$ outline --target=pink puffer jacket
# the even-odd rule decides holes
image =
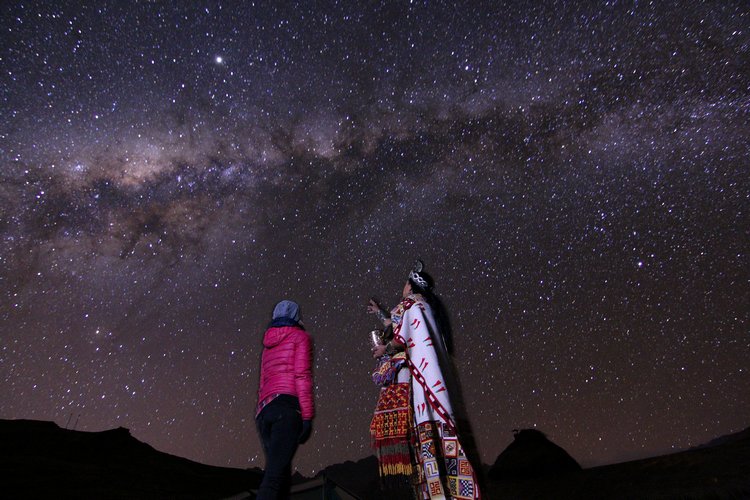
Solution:
[[[262,355],[260,380],[258,395],[258,403],[275,394],[286,394],[299,398],[302,420],[311,420],[314,416],[314,405],[312,371],[312,342],[310,336],[303,328],[296,326],[270,327],[265,333],[263,342],[264,348]]]

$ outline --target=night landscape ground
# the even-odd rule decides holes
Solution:
[[[209,466],[160,452],[132,437],[127,429],[121,428],[95,433],[67,430],[49,422],[21,420],[0,420],[0,498],[195,499],[253,498],[252,490],[259,485],[263,471]],[[561,464],[553,451],[556,445],[535,440],[514,449],[512,444],[487,471],[485,490],[486,498],[499,499],[734,499],[750,498],[750,427],[743,432],[719,438],[701,447],[646,459],[573,471]],[[318,474],[357,498],[379,500],[385,497],[380,490],[375,457],[331,465]],[[311,480],[297,474],[294,482],[303,483]],[[509,461],[501,461],[504,454],[512,455]]]

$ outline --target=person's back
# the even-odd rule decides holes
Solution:
[[[313,415],[312,380],[310,361],[311,353],[311,341],[308,333],[300,326],[272,326],[265,333],[263,342],[264,348],[262,356],[260,381],[258,399],[260,403],[275,394],[285,394],[295,396],[299,399],[303,420],[311,420]]]

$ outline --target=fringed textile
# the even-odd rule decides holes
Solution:
[[[396,475],[403,475],[410,476],[413,472],[409,435],[413,419],[409,402],[410,396],[410,383],[397,383],[382,387],[370,428],[372,444],[379,462],[381,477]]]

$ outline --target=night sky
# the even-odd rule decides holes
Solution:
[[[379,325],[365,310],[369,296],[393,307],[415,259],[422,258],[452,319],[456,362],[482,458],[488,464],[512,441],[512,429],[536,426],[587,467],[684,449],[750,426],[750,175],[750,5],[746,2],[547,2],[530,8],[525,2],[386,2],[88,2],[7,2],[0,19],[0,417],[51,420],[63,427],[95,432],[120,426],[160,450],[209,464],[244,468],[264,465],[253,422],[262,334],[278,299],[296,299],[315,342],[316,421],[314,438],[298,452],[296,463],[303,474],[370,454],[369,422],[379,389],[370,381],[369,331]]]

